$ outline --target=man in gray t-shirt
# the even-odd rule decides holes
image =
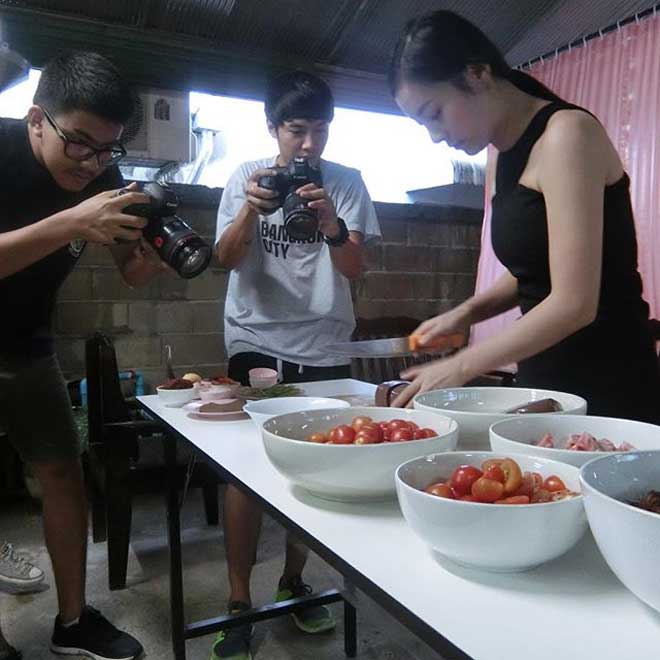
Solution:
[[[229,360],[228,376],[247,385],[250,368],[265,367],[275,368],[286,383],[349,377],[351,368],[344,359],[326,354],[325,347],[331,343],[350,340],[355,324],[349,280],[360,277],[363,270],[363,242],[381,235],[376,214],[359,171],[321,159],[334,111],[334,102],[329,87],[318,77],[299,71],[276,78],[267,91],[265,107],[268,130],[278,143],[278,156],[242,164],[231,177],[224,191],[218,213],[216,247],[220,264],[231,270],[225,309],[225,338]],[[256,502],[229,485],[225,498],[225,534],[230,587],[229,611],[241,611],[251,605],[249,581],[258,539],[261,512]],[[272,167],[286,166],[295,158],[305,158],[311,167],[320,168],[322,187],[310,182],[296,191],[318,215],[318,230],[307,239],[295,240],[287,230],[277,192],[259,186],[259,178],[273,173]],[[276,597],[280,600],[308,593],[301,577],[307,550],[288,541],[285,566]],[[218,635],[210,658],[249,658],[250,628],[233,628]],[[335,622],[325,607],[312,607],[293,615],[298,628],[311,634],[332,628]]]

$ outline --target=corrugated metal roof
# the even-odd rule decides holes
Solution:
[[[243,77],[258,77],[260,68],[265,76],[273,66],[315,65],[323,71],[335,72],[339,79],[331,81],[339,98],[343,93],[354,97],[352,105],[359,105],[360,94],[374,97],[365,105],[385,103],[386,92],[382,79],[389,62],[390,54],[404,23],[410,18],[430,10],[441,8],[457,11],[475,22],[498,44],[512,65],[520,64],[653,6],[650,0],[448,0],[168,0],[117,0],[103,2],[84,0],[0,0],[0,14],[11,13],[34,18],[48,16],[77,23],[77,32],[60,31],[60,47],[80,47],[81,20],[98,30],[94,38],[108,50],[115,35],[118,53],[131,40],[149,43],[184,45],[187,59],[174,67],[194,69],[205,58],[218,53],[214,65],[219,72],[216,81],[211,74],[199,77],[199,83],[223,92],[222,57],[232,57],[234,78],[240,78],[236,62],[250,61],[251,68],[242,72]],[[44,52],[54,48],[54,41],[44,46]],[[230,85],[241,87],[235,79]]]

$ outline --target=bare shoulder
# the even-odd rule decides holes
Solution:
[[[556,112],[548,122],[545,135],[549,147],[570,148],[573,143],[583,147],[586,142],[594,146],[599,144],[603,146],[612,146],[609,138],[603,126],[595,117],[584,111],[567,109]]]
[[[608,181],[617,179],[621,176],[623,169],[620,159],[604,127],[595,117],[584,111],[567,109],[556,112],[550,119],[543,137],[543,152],[544,160],[554,161],[558,163],[573,163],[574,166],[587,165],[594,168],[594,172],[600,170]]]

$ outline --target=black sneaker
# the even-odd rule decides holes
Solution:
[[[235,627],[224,630],[218,632],[212,646],[209,660],[252,660],[252,656],[250,650],[250,642],[253,634],[254,626],[250,624]],[[238,601],[231,601],[228,605],[228,614],[238,614],[251,608],[248,604]]]
[[[97,610],[89,606],[85,606],[80,616],[79,622],[69,627],[63,627],[59,615],[56,619],[50,648],[53,653],[65,655],[82,655],[98,660],[134,660],[143,654],[143,647],[137,640],[128,634],[117,629]]]

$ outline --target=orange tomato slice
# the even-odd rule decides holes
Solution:
[[[504,484],[504,495],[508,496],[514,494],[521,486],[523,482],[523,477],[522,472],[519,466],[513,459],[506,458],[504,459],[490,459],[482,463],[482,469],[485,473],[491,467],[496,465],[500,467],[503,472],[505,477]]]
[[[413,352],[436,351],[447,349],[457,349],[463,346],[464,342],[464,335],[459,333],[439,336],[427,343],[420,344],[421,335],[413,333],[408,338],[408,344],[409,350]]]

